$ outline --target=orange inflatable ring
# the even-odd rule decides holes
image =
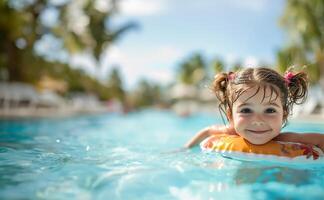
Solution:
[[[240,159],[247,160],[260,160],[258,159],[267,160],[273,160],[277,161],[284,160],[293,160],[299,162],[307,162],[317,160],[323,156],[323,152],[318,147],[297,143],[286,142],[276,141],[271,141],[265,144],[261,145],[255,145],[250,143],[243,138],[237,135],[215,135],[209,137],[202,141],[200,145],[202,150],[212,152],[218,152],[227,157]]]

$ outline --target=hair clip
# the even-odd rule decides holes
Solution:
[[[292,79],[295,75],[291,72],[287,72],[286,74],[285,72],[284,79],[284,80],[287,86],[290,84]]]

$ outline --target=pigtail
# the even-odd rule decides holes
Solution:
[[[216,75],[215,75],[213,83],[213,90],[218,100],[222,103],[226,101],[226,92],[228,84],[228,74],[226,73],[220,73]]]
[[[308,81],[307,74],[304,72],[299,72],[295,74],[294,74],[291,72],[287,72],[284,76],[288,91],[288,104],[292,105],[293,104],[303,104],[307,97],[308,87]]]
[[[229,83],[231,80],[233,76],[233,72],[228,72],[230,73],[220,73],[215,75],[212,88],[216,96],[220,103],[219,104],[219,108],[222,114],[223,112],[226,116],[227,118],[227,111],[232,109],[227,109],[230,108],[229,97],[229,93],[228,89]]]

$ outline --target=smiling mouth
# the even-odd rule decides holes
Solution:
[[[247,131],[255,134],[263,134],[268,132],[271,130],[248,130],[247,128]]]

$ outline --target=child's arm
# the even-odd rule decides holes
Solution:
[[[274,139],[280,141],[294,142],[308,144],[314,145],[318,147],[324,152],[324,134],[314,133],[307,133],[301,134],[297,133],[293,133],[285,132],[287,133],[282,133]]]
[[[235,132],[233,128],[225,126],[218,126],[214,125],[206,128],[200,131],[192,138],[188,141],[185,145],[186,148],[190,148],[198,144],[203,140],[208,137],[212,135],[221,134],[235,134]]]

